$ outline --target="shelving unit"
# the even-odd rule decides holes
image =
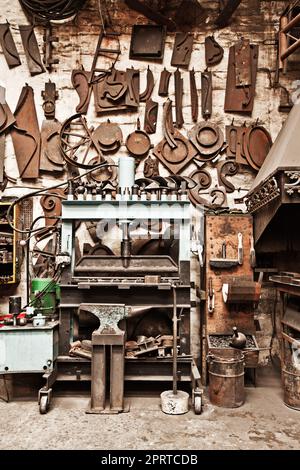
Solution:
[[[9,202],[0,202],[0,285],[15,284],[19,281],[19,235],[12,229],[7,220],[6,215],[9,208],[12,203],[11,201]],[[16,205],[13,210],[13,222],[16,227],[19,221],[19,211]]]

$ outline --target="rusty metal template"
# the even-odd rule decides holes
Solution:
[[[170,78],[172,74],[165,68],[164,68],[162,72],[161,71],[159,86],[158,95],[161,96],[168,96],[168,91]]]
[[[175,96],[175,103],[176,121],[176,125],[177,129],[182,127],[184,122],[182,110],[183,87],[183,79],[181,78],[181,74],[178,68],[177,69],[174,74]]]
[[[202,116],[204,119],[208,119],[211,117],[212,111],[212,73],[208,71],[206,71],[201,73],[201,98]]]
[[[73,86],[77,93],[79,97],[79,102],[76,108],[76,113],[86,114],[88,109],[90,98],[91,92],[91,88],[89,85],[89,80],[91,76],[91,72],[86,71],[82,68],[78,69],[72,71],[71,80]]]
[[[144,92],[140,94],[140,98],[139,96],[141,102],[145,102],[150,99],[151,96],[153,91],[154,85],[154,77],[152,72],[149,66],[148,65],[146,79],[147,83],[146,88]]]
[[[206,64],[207,66],[211,66],[216,65],[220,63],[222,59],[224,54],[224,50],[220,45],[215,39],[214,36],[207,36],[205,39],[205,58]]]
[[[24,49],[29,70],[31,75],[36,75],[42,73],[46,71],[41,58],[39,49],[33,26],[31,25],[19,25],[19,29]]]
[[[12,128],[11,133],[14,148],[19,170],[20,177],[23,179],[31,179],[38,178],[39,174],[40,152],[40,134],[35,106],[33,89],[29,86],[25,85],[22,90],[16,109],[14,114],[16,121]]]
[[[158,103],[153,101],[151,98],[147,100],[145,110],[144,129],[148,134],[152,134],[156,132],[157,119],[158,111]]]
[[[171,65],[177,67],[188,67],[190,61],[193,48],[193,43],[194,37],[192,33],[182,33],[178,32],[180,33],[176,33],[171,61]]]
[[[199,108],[198,101],[198,94],[195,76],[195,73],[194,68],[189,72],[190,82],[190,90],[191,106],[191,110],[192,118],[193,122],[197,122],[198,118],[198,106]]]
[[[8,66],[11,68],[21,65],[21,61],[12,35],[10,30],[10,26],[8,22],[0,24],[0,41],[3,53],[5,57]]]

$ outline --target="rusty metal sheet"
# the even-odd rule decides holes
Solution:
[[[19,25],[19,29],[25,53],[27,62],[29,69],[31,75],[35,75],[46,72],[41,58],[39,49],[33,26],[31,25]]]
[[[164,50],[165,45],[166,27],[159,25],[134,25],[132,31],[130,49],[129,54],[129,58],[135,60],[148,59],[155,59],[161,61],[163,60]]]
[[[194,37],[192,33],[182,33],[178,32],[180,33],[176,33],[173,51],[171,61],[171,65],[175,67],[188,67],[190,61],[191,55],[193,48],[193,43]]]
[[[234,50],[235,72],[235,87],[242,87],[251,85],[252,81],[251,72],[251,54],[250,41],[243,39],[234,45]]]
[[[149,156],[145,159],[144,164],[143,173],[145,178],[152,178],[158,176],[159,176],[159,163],[157,158],[154,158],[150,156]]]
[[[77,93],[79,97],[79,102],[76,108],[76,113],[86,114],[88,109],[91,93],[91,88],[89,85],[89,81],[91,76],[91,72],[86,71],[83,69],[77,69],[72,71],[71,80],[72,84]]]
[[[255,125],[248,128],[245,134],[244,141],[244,148],[245,156],[250,166],[255,170],[259,170],[263,163],[271,148],[272,144],[272,140],[270,134],[263,126]]]
[[[151,147],[151,142],[149,137],[146,132],[142,131],[140,128],[140,121],[138,117],[137,122],[137,129],[132,133],[128,135],[125,144],[127,149],[130,154],[138,158],[145,156],[149,151]]]
[[[239,165],[234,161],[230,161],[226,160],[228,161],[223,161],[218,163],[217,167],[218,175],[218,182],[220,186],[224,186],[227,193],[231,193],[235,191],[235,187],[227,178],[228,176],[232,176],[236,175],[239,169]]]
[[[141,102],[146,102],[151,96],[153,91],[154,85],[154,77],[152,71],[151,71],[149,66],[148,65],[147,71],[147,75],[146,79],[147,83],[146,88],[144,92],[140,94],[140,98],[139,96]]]
[[[125,103],[126,93],[128,88],[126,76],[127,75],[125,71],[121,71],[113,69],[108,73],[106,74],[99,80],[93,86],[95,101],[95,108],[97,113],[110,112],[124,109],[128,109]]]
[[[1,86],[0,87],[0,92],[1,96],[0,105],[0,134],[4,133],[15,121],[15,118],[5,100],[5,88]]]
[[[208,306],[206,303],[205,313],[207,328],[207,334],[231,334],[233,326],[237,326],[239,330],[249,334],[255,332],[254,317],[254,310],[252,306],[238,305],[233,307],[223,301],[222,290],[223,283],[231,282],[235,279],[242,281],[253,281],[253,271],[250,263],[251,241],[253,234],[253,224],[252,217],[248,215],[243,215],[223,214],[218,216],[207,214],[205,219],[205,237],[206,241],[205,248],[207,290],[208,288],[208,281],[211,277],[215,296],[215,304],[213,312],[208,312]],[[242,265],[237,265],[229,270],[212,268],[209,263],[210,259],[220,258],[222,255],[222,245],[226,242],[226,251],[227,258],[232,259],[237,257],[238,238],[237,235],[241,231],[243,238],[243,249],[244,253]]]
[[[244,125],[237,128],[236,153],[236,161],[237,163],[249,166],[248,162],[245,155],[245,135],[247,131],[247,128],[245,124]]]
[[[108,119],[107,121],[102,123],[94,130],[93,135],[93,140],[96,140],[103,153],[111,153],[117,151],[120,147],[122,143],[123,139],[122,131],[118,124],[112,122]]]
[[[239,87],[236,86],[235,50],[235,46],[230,47],[229,52],[228,66],[226,87],[225,102],[224,108],[225,112],[241,113],[251,115],[253,108],[255,93],[256,78],[258,59],[258,45],[250,44],[251,62],[251,85]]]
[[[205,39],[205,58],[206,64],[207,66],[211,66],[216,65],[221,62],[222,59],[224,54],[224,50],[220,45],[215,39],[214,36],[207,36]]]
[[[198,154],[196,158],[200,161],[205,161],[212,160],[216,155],[222,149],[224,142],[224,135],[220,127],[215,124],[211,122],[206,121],[202,121],[194,126],[189,132],[189,136],[190,140],[193,145],[197,150]]]
[[[202,112],[202,116],[204,119],[208,119],[211,117],[212,111],[212,73],[208,71],[206,71],[201,73],[201,100]]]
[[[158,92],[159,96],[168,96],[169,81],[172,74],[171,74],[165,67],[161,73],[160,78],[159,88]]]
[[[193,122],[197,122],[198,118],[198,94],[195,76],[195,73],[194,68],[189,72],[190,80],[190,88],[191,106],[191,110],[192,118]]]
[[[125,105],[131,107],[137,108],[139,105],[140,97],[139,93],[140,85],[140,70],[132,68],[128,69],[127,67],[126,71],[127,91],[125,99]]]
[[[174,133],[173,138],[175,142],[176,146],[173,148],[171,147],[165,138],[153,149],[153,153],[160,161],[171,173],[176,174],[180,173],[191,161],[197,154],[197,150],[193,146],[177,129],[174,129]]]
[[[227,125],[225,126],[226,144],[227,142],[226,152],[227,158],[235,158],[236,156],[237,140],[237,136],[238,130],[240,126],[236,126],[232,123],[231,125]]]
[[[43,104],[44,116],[45,114],[46,119],[51,119],[51,120],[55,118],[55,103],[58,98],[58,92],[56,91],[56,87],[55,83],[50,80],[45,84],[45,89],[43,90],[41,94],[44,101]]]
[[[182,110],[183,87],[183,79],[181,78],[181,74],[178,68],[177,69],[174,74],[175,94],[175,101],[176,121],[176,125],[177,129],[182,127],[184,122]]]
[[[16,121],[12,128],[11,133],[14,148],[19,170],[20,178],[25,179],[38,178],[39,174],[40,152],[40,135],[36,111],[34,99],[34,94],[33,89],[27,85],[23,87],[14,115],[16,120]]]
[[[5,57],[8,66],[11,68],[21,65],[19,54],[16,48],[14,40],[10,30],[10,26],[8,22],[6,23],[0,24],[0,41],[3,53]]]
[[[153,101],[154,100],[149,99],[148,101],[147,99],[145,110],[144,129],[148,134],[152,134],[156,132],[157,119],[158,111],[158,103]]]
[[[57,119],[51,120],[47,119],[42,121],[41,136],[41,146],[40,169],[41,171],[50,172],[60,172],[64,171],[64,161],[61,150],[60,145],[60,137],[61,123],[56,120]]]

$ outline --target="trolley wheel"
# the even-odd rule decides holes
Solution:
[[[202,408],[202,397],[198,395],[194,397],[194,411],[196,415],[197,415],[201,414]]]
[[[42,395],[40,399],[39,408],[40,414],[46,414],[48,410],[49,404],[48,400],[48,396],[46,395]]]

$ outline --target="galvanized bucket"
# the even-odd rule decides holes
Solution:
[[[244,377],[244,355],[241,351],[234,349],[224,349],[223,351],[216,354],[208,354],[209,374],[209,398],[211,403],[217,406],[229,408],[235,408],[241,406],[245,400]]]
[[[300,411],[300,371],[289,371],[285,368],[282,368],[282,379],[284,394],[284,402],[287,406],[296,410]]]

